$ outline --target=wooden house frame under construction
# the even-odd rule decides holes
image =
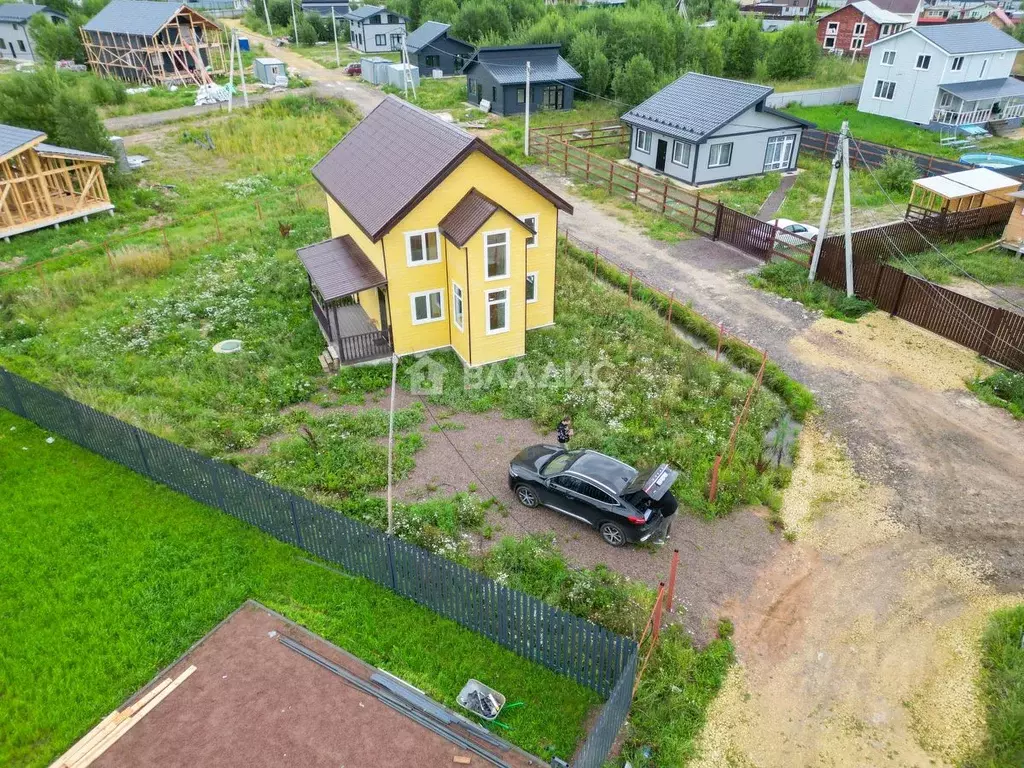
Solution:
[[[89,67],[98,75],[127,81],[158,85],[202,84],[211,82],[210,75],[226,72],[226,56],[220,26],[186,5],[173,2],[157,2],[150,0],[113,0],[80,29]]]
[[[0,125],[0,237],[7,241],[14,235],[81,218],[87,219],[89,215],[113,210],[102,169],[104,165],[114,162],[112,157],[44,143],[47,135],[38,131]]]

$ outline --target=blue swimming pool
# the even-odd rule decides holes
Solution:
[[[960,156],[959,162],[995,170],[999,170],[1021,165],[1024,165],[1024,158],[1019,158],[1010,156],[986,153],[971,153]]]

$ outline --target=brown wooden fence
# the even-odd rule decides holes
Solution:
[[[889,154],[898,154],[907,156],[914,160],[923,175],[938,175],[970,169],[974,167],[952,160],[909,151],[899,148],[854,138],[852,143],[857,146],[850,151],[850,164],[852,168],[868,166],[874,168],[881,166]],[[834,157],[839,141],[839,134],[815,129],[804,129],[799,150],[830,160]]]
[[[1014,203],[1004,203],[996,205],[956,212],[937,212],[928,210],[915,205],[908,205],[905,219],[934,239],[942,239],[950,242],[981,237],[993,237],[1001,235],[1006,224],[1013,212]]]
[[[979,302],[884,263],[899,251],[905,254],[922,252],[931,246],[926,236],[950,241],[1000,232],[1006,217],[1000,206],[953,214],[931,222],[931,228],[903,221],[852,233],[855,293],[883,310],[961,344],[1008,367],[1024,372],[1024,316]],[[627,199],[705,237],[720,240],[767,262],[776,255],[807,266],[814,244],[740,212],[698,192],[691,193],[650,174],[587,151],[584,147],[600,146],[617,134],[609,124],[590,123],[541,129],[531,133],[531,152],[534,157],[574,178]],[[842,235],[824,239],[818,273],[821,282],[845,291],[845,259]],[[933,172],[949,172],[939,165],[949,162],[934,157]],[[864,153],[869,163],[879,155]]]

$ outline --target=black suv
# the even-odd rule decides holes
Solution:
[[[678,504],[669,489],[679,474],[663,464],[650,471],[641,472],[611,457],[592,450],[567,451],[551,445],[536,445],[523,449],[510,463],[508,484],[524,507],[543,505],[597,528],[607,543],[617,547],[629,542],[644,542],[667,534]]]

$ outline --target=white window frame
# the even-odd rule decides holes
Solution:
[[[670,159],[672,163],[681,167],[686,168],[690,167],[692,160],[693,147],[689,143],[677,140],[673,140],[671,155]],[[685,148],[685,162],[681,160],[676,160],[676,147]],[[684,154],[680,152],[681,158]]]
[[[823,43],[823,49],[828,50],[833,50],[836,45],[836,36],[825,36]]]
[[[896,85],[895,81],[890,81],[879,79],[876,82],[873,98],[878,100],[893,101]],[[888,87],[889,95],[887,96],[884,95]]]
[[[839,22],[829,22],[827,25],[825,34],[831,36],[837,35],[839,30]]]
[[[981,67],[979,75],[979,79],[982,79],[984,76],[988,67],[988,58],[982,60]]]
[[[375,34],[375,38],[374,45],[377,46],[383,46],[387,45],[387,33],[381,34]],[[384,38],[384,42],[381,42],[380,38]]]
[[[882,66],[893,66],[895,61],[896,55],[896,50],[888,50],[883,52],[881,62]]]
[[[528,236],[526,239],[526,247],[529,249],[536,248],[538,244],[539,228],[539,214],[527,214],[520,217],[520,220],[525,224],[527,220],[532,219],[534,232],[533,236]]]
[[[431,228],[428,229],[405,232],[406,251],[407,259],[407,266],[412,267],[417,267],[432,264],[440,263],[441,259],[441,240],[439,228]],[[421,247],[425,258],[415,262],[412,257],[412,249],[411,245],[412,239],[417,237],[422,238]],[[432,259],[427,257],[428,251],[426,246],[425,235],[433,233],[435,237],[435,242],[436,258]]]
[[[709,146],[708,163],[708,168],[730,167],[733,151],[733,142],[722,142],[724,143],[713,144]],[[724,147],[728,147],[728,159],[724,162],[721,161],[721,155]],[[719,157],[718,162],[712,162],[712,159],[717,150]]]
[[[796,134],[779,134],[768,138],[766,145],[764,171],[774,171],[787,170],[792,163],[793,155],[796,145]],[[773,144],[781,144],[785,151],[785,158],[780,154],[780,161],[770,163],[767,161]]]
[[[636,128],[635,146],[636,150],[649,154],[651,151],[651,133],[641,128]]]
[[[853,35],[855,37],[864,37],[866,34],[866,23],[863,22],[854,24]]]
[[[506,287],[490,290],[485,292],[485,335],[492,335],[509,332],[510,328],[510,289]],[[505,306],[504,318],[505,322],[504,326],[500,328],[490,328],[491,316],[490,311],[492,304],[503,303]],[[504,293],[504,299],[494,301],[491,296]]]
[[[425,291],[410,293],[411,325],[417,325],[444,321],[444,293],[443,289],[433,289]],[[422,297],[426,297],[427,315],[426,319],[417,319],[416,314],[416,299]],[[438,294],[440,312],[439,316],[435,318],[430,316],[430,310],[431,304],[430,297],[435,294]]]
[[[534,271],[535,272],[528,272],[526,276],[526,285],[529,286],[531,278],[533,279],[533,298],[530,298],[528,286],[526,292],[526,303],[529,304],[534,303],[538,301],[538,272]]]
[[[931,54],[918,54],[915,66],[915,70],[920,71],[926,71],[930,68],[931,58]]]
[[[962,71],[965,61],[965,56],[957,56],[952,58],[950,67],[951,71]]]
[[[453,323],[460,331],[464,330],[464,293],[462,287],[457,283],[453,281],[452,285]]]
[[[889,36],[891,33],[891,24],[882,24],[880,30],[880,38]]]
[[[864,42],[864,37],[851,38],[851,50],[857,51],[862,50]]]
[[[511,229],[504,229],[502,230],[495,230],[482,233],[483,244],[484,276],[485,281],[499,280],[509,278],[511,273]],[[493,246],[488,243],[488,238],[494,235],[504,235],[505,257],[505,272],[499,275],[491,276],[488,273],[488,249]]]
[[[940,108],[948,108],[952,106],[954,99],[954,95],[946,91],[940,91],[940,100],[939,104]]]

